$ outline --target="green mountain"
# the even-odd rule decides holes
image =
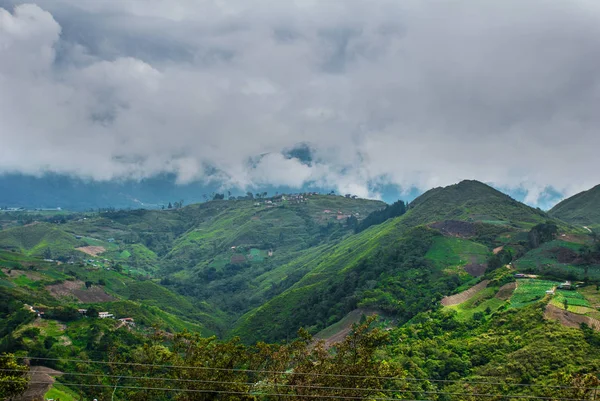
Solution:
[[[544,212],[531,208],[484,184],[474,181],[464,181],[458,184],[428,191],[410,204],[408,213],[349,237],[332,247],[320,248],[307,260],[300,259],[279,268],[296,271],[303,269],[307,272],[300,280],[278,296],[244,315],[237,323],[233,333],[251,341],[265,338],[272,341],[293,336],[297,327],[304,326],[318,330],[341,319],[354,308],[373,309],[393,315],[400,321],[407,321],[418,312],[432,307],[445,295],[484,272],[493,248],[505,247],[515,253],[524,252],[528,232],[534,225],[546,222],[549,218]]]
[[[575,195],[559,203],[549,211],[550,215],[575,225],[600,229],[600,184],[591,189]]]
[[[522,227],[530,227],[546,220],[547,216],[544,212],[530,207],[487,185],[477,181],[466,180],[454,185],[442,188],[435,188],[428,191],[414,200],[408,207],[416,212],[410,215],[408,223],[414,225],[446,220],[456,220],[470,222],[478,222],[490,224],[511,225]]]

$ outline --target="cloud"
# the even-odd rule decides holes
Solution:
[[[551,187],[566,196],[597,184],[599,137],[600,65],[600,6],[591,1],[509,0],[497,3],[466,1],[310,1],[126,0],[46,0],[33,5],[14,0],[0,1],[0,172],[40,173],[48,171],[101,180],[148,177],[164,172],[177,174],[179,183],[214,179],[241,188],[280,184],[298,188],[308,184],[375,197],[373,184],[425,189],[472,178],[527,192],[525,200],[535,205]],[[311,164],[283,155],[300,142],[311,147]]]

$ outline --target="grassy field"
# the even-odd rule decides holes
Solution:
[[[559,282],[545,280],[529,279],[517,279],[517,287],[510,299],[510,303],[511,307],[516,308],[524,306],[543,299],[547,295],[546,291],[550,290],[560,284]]]
[[[489,309],[492,313],[499,309],[502,306],[506,304],[506,302],[494,297],[498,289],[494,287],[489,287],[478,293],[470,299],[460,304],[447,307],[447,309],[456,311],[458,319],[463,320],[467,320],[472,319],[474,314],[479,312],[484,313]]]
[[[44,396],[45,400],[51,399],[63,401],[77,401],[82,398],[70,387],[65,386],[58,382],[55,382],[52,387]]]
[[[489,250],[486,246],[464,239],[452,237],[438,237],[435,241],[433,245],[427,253],[425,257],[435,263],[438,267],[443,268],[452,266],[461,267],[471,263],[485,263],[489,254]]]

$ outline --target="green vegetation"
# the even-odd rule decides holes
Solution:
[[[438,237],[435,241],[424,257],[428,259],[438,266],[463,266],[470,263],[476,263],[481,264],[485,263],[489,254],[488,248],[484,245],[467,240],[453,237]]]
[[[561,283],[546,280],[528,279],[519,279],[517,282],[517,286],[510,300],[511,307],[515,308],[524,306],[540,300],[547,296],[546,292],[552,290]]]
[[[562,201],[549,211],[550,215],[579,226],[584,226],[598,230],[600,229],[600,210],[597,205],[600,205],[600,185],[589,190],[582,192]]]
[[[63,401],[78,401],[80,398],[79,394],[75,393],[72,389],[56,381],[48,392],[44,395],[44,399],[51,399]]]
[[[524,205],[483,184],[470,181],[429,191],[407,206],[401,202],[386,208],[381,202],[322,195],[225,200],[220,196],[203,204],[154,211],[139,210],[65,215],[59,220],[26,223],[3,216],[0,247],[0,352],[60,359],[46,364],[61,371],[86,373],[91,376],[61,376],[49,396],[65,399],[75,396],[66,384],[81,385],[85,396],[92,395],[91,385],[98,396],[121,399],[187,399],[186,393],[166,393],[153,390],[136,392],[116,386],[114,375],[135,376],[130,366],[64,362],[71,359],[237,368],[289,372],[278,376],[251,374],[247,372],[171,369],[135,370],[137,376],[227,381],[240,392],[235,399],[253,399],[253,395],[285,391],[300,397],[303,386],[346,386],[347,390],[325,390],[319,395],[387,397],[449,401],[475,399],[469,394],[494,394],[499,390],[484,383],[492,378],[503,383],[504,394],[587,399],[599,367],[600,336],[589,327],[567,328],[543,317],[547,303],[565,309],[595,327],[593,317],[600,317],[600,247],[591,233]],[[445,380],[424,382],[395,380],[357,383],[334,379],[304,377],[301,373],[366,374]],[[328,350],[313,343],[310,334],[336,338],[373,311],[384,317],[356,326],[346,341]],[[121,378],[120,385],[155,387],[170,385],[150,378],[140,380]],[[461,304],[444,307],[439,302],[446,296],[459,293],[479,283],[478,290],[454,297]],[[546,293],[567,279],[586,287]],[[96,317],[104,310],[129,322]],[[549,393],[548,385],[579,386]],[[517,279],[514,291],[515,274],[533,273],[540,277]],[[390,390],[385,392],[364,392],[366,387]],[[186,381],[180,386],[192,390],[196,384]],[[104,248],[85,248],[89,255],[74,249],[83,246]],[[214,334],[228,342],[205,337]],[[78,309],[88,309],[86,317]]]

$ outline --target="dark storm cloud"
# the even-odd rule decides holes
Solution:
[[[600,113],[600,7],[593,1],[508,0],[501,2],[449,1],[300,1],[94,0],[46,0],[31,4],[0,0],[0,151],[0,170],[33,173],[52,171],[105,180],[121,177],[145,177],[164,172],[176,172],[181,182],[211,178],[242,187],[268,184],[299,186],[312,183],[372,197],[372,184],[425,188],[474,177],[507,188],[524,188],[529,202],[536,203],[550,185],[565,195],[597,184]],[[311,164],[286,154],[300,143],[311,149]]]

